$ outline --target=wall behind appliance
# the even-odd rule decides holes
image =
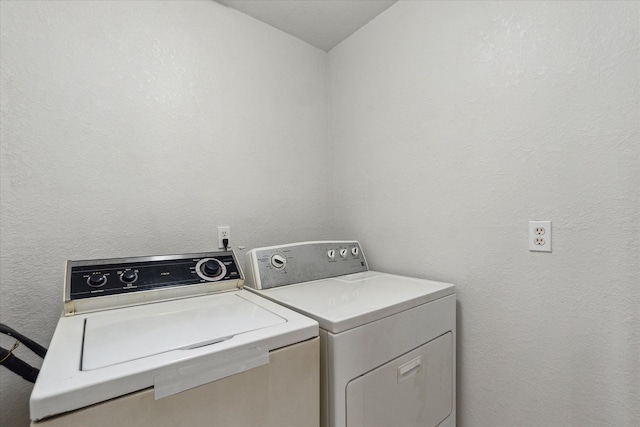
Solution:
[[[1,2],[1,207],[0,320],[47,346],[62,308],[63,271],[65,260],[216,250],[215,226],[231,225],[233,245],[256,246],[328,237],[329,196],[325,186],[330,155],[326,140],[326,53],[238,12],[213,2],[36,2]],[[0,368],[0,425],[27,425],[30,385],[4,368]],[[16,354],[39,366],[39,361],[21,346]],[[4,337],[1,345],[6,348],[14,343]]]
[[[458,426],[628,426],[640,424],[639,224],[640,218],[639,2],[430,2],[400,1],[329,52],[329,139],[334,149],[335,211],[341,213],[346,234],[361,239],[372,268],[457,283],[458,309]],[[534,253],[527,250],[528,220],[553,220],[553,253]]]

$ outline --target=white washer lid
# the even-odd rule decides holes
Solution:
[[[178,349],[191,349],[227,340],[236,335],[284,323],[285,319],[233,294],[221,294],[213,305],[210,300],[197,298],[172,301],[164,304],[152,304],[97,313],[86,319],[83,343],[82,371],[97,369]]]
[[[103,313],[93,312],[60,318],[30,398],[30,414],[32,420],[38,420],[91,405],[151,387],[166,389],[174,380],[181,387],[195,378],[200,382],[194,386],[215,380],[208,376],[215,374],[217,378],[232,374],[231,369],[238,368],[236,373],[253,368],[246,359],[280,348],[310,339],[318,336],[318,322],[257,295],[241,290],[162,302],[140,306],[115,309]],[[235,298],[244,302],[237,303],[245,309],[245,304],[254,305],[261,319],[275,320],[270,315],[264,316],[263,310],[269,312],[283,321],[271,326],[260,324],[260,328],[235,334],[232,338],[209,345],[183,347],[91,370],[81,370],[85,331],[85,324],[98,315],[108,313],[108,317],[115,321],[126,315],[144,310],[151,316],[183,310],[197,313],[199,308],[218,306],[236,307],[235,303],[228,303]],[[210,310],[199,311],[206,314],[202,320],[190,316],[190,332],[202,330],[204,335],[195,335],[197,341],[226,337],[232,334],[233,322],[238,320],[236,315],[227,316],[228,311],[221,309],[220,316],[214,320]],[[154,333],[157,338],[176,344],[177,336],[156,331]],[[103,338],[113,343],[117,342],[115,338],[96,334],[94,338]],[[206,332],[210,325],[218,331],[212,334]],[[118,328],[107,328],[111,334]],[[170,327],[169,322],[162,322],[164,327]],[[181,321],[187,318],[177,315]],[[122,351],[120,344],[116,351],[109,352]]]
[[[365,272],[257,291],[266,297],[302,313],[318,321],[321,328],[333,333],[339,333],[455,293],[455,288],[452,284],[388,274],[372,271]]]

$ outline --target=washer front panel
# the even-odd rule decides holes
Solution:
[[[243,275],[233,251],[175,255],[76,261],[68,261],[65,280],[65,315],[74,315],[80,313],[148,303],[151,302],[237,289],[243,287]],[[212,275],[205,267],[206,262],[212,262],[220,268]]]

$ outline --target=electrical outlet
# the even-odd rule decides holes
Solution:
[[[219,226],[217,227],[218,247],[220,249],[224,249],[224,246],[223,239],[228,239],[229,243],[230,241],[230,226]],[[227,248],[230,248],[230,245],[228,245]]]
[[[551,221],[529,221],[529,250],[532,251],[551,252],[552,235],[551,230]]]

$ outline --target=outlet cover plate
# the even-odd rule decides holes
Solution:
[[[223,250],[224,246],[223,239],[227,238],[230,242],[230,226],[218,226],[217,228],[218,248]],[[228,245],[229,249],[230,245]]]
[[[529,221],[529,228],[528,239],[529,251],[551,252],[552,236],[551,221]]]

